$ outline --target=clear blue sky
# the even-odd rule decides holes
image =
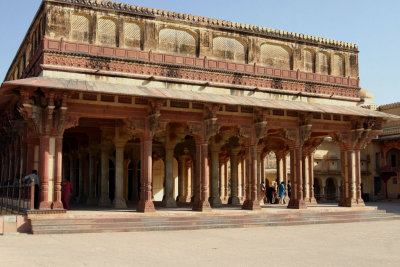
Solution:
[[[321,0],[227,0],[204,0],[200,1],[178,0],[117,0],[120,2],[180,12],[261,26],[339,40],[358,44],[360,52],[359,57],[359,63],[361,86],[374,94],[376,104],[385,104],[400,101],[400,88],[398,79],[400,78],[400,0],[337,0],[333,1]],[[0,0],[0,28],[1,32],[0,53],[0,79],[3,79],[28,28],[42,0],[16,0],[10,1]]]

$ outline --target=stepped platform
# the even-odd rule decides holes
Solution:
[[[156,212],[145,214],[136,212],[132,209],[120,210],[94,209],[81,208],[73,211],[69,211],[65,214],[55,214],[49,215],[31,214],[27,216],[31,222],[33,234],[60,234],[114,232],[153,231],[186,230],[225,228],[234,228],[280,226],[339,223],[361,222],[391,220],[400,220],[400,215],[389,213],[376,207],[360,207],[352,208],[338,207],[334,205],[319,205],[303,210],[292,210],[280,205],[262,206],[260,211],[251,211],[241,210],[240,207],[225,206],[215,209],[211,212],[200,213],[191,211],[189,207],[180,207],[172,209],[165,209],[159,208]]]

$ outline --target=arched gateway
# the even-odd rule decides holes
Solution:
[[[141,212],[155,211],[153,199],[160,200],[165,207],[176,207],[177,203],[193,201],[192,210],[204,212],[225,202],[250,210],[259,209],[259,183],[265,179],[264,157],[272,151],[277,156],[277,180],[287,182],[286,166],[290,166],[291,194],[288,208],[305,208],[314,202],[314,149],[328,136],[339,145],[341,153],[342,179],[340,206],[362,206],[360,152],[380,130],[383,122],[397,116],[356,107],[362,103],[358,81],[358,66],[348,58],[357,58],[357,46],[351,44],[207,18],[149,9],[109,2],[105,5],[97,1],[44,0],[12,64],[0,91],[1,137],[1,184],[6,183],[38,169],[40,181],[40,210],[61,209],[61,177],[71,177],[78,198],[94,205],[126,208],[126,200],[138,201],[137,210]],[[170,39],[179,41],[179,49],[167,49],[158,40],[164,31],[183,28],[192,35],[191,48],[177,38]],[[259,51],[266,43],[279,47],[291,47],[288,64],[283,68],[278,55],[270,54],[267,65]],[[134,23],[140,45],[130,47],[122,42],[127,23]],[[80,16],[89,24],[84,38],[77,36],[69,17]],[[300,56],[307,51],[316,51],[315,67],[309,68]],[[214,52],[216,38],[236,41],[223,43],[224,57]],[[241,44],[243,54],[237,63],[233,44]],[[327,71],[321,73],[320,54],[336,56],[324,56]],[[340,71],[329,61],[336,57],[341,57]],[[63,157],[68,157],[71,166],[63,165]],[[178,178],[175,183],[174,164]],[[289,153],[291,162],[285,161]],[[178,44],[168,43],[173,48]]]

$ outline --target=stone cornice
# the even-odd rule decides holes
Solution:
[[[68,0],[44,0],[45,2],[62,3],[77,6],[81,6],[93,9],[102,9],[115,12],[121,12],[150,17],[159,17],[179,21],[197,24],[222,29],[234,30],[242,32],[261,35],[273,38],[287,39],[294,41],[298,41],[330,47],[351,50],[358,53],[358,48],[356,44],[319,37],[273,29],[241,23],[234,22],[211,18],[175,12],[153,8],[142,7],[133,5],[101,0],[82,0],[78,1]]]

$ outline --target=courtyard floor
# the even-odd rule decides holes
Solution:
[[[376,222],[273,227],[266,227],[231,229],[220,229],[185,231],[140,232],[60,235],[30,235],[0,236],[0,266],[286,266],[400,266],[400,253],[398,253],[400,242],[400,220]],[[391,212],[400,214],[400,203],[370,203]]]

